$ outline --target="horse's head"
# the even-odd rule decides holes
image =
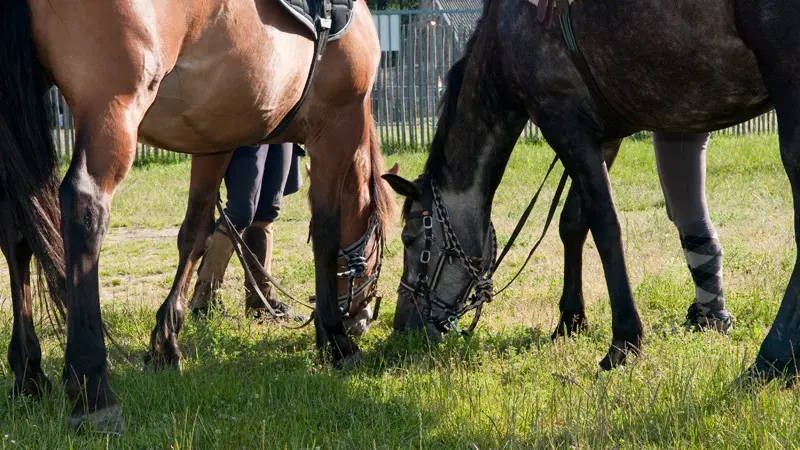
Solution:
[[[389,190],[381,185],[382,181],[378,178],[371,182],[370,194],[372,207],[369,214],[360,214],[342,218],[343,226],[337,260],[337,282],[338,302],[344,317],[344,324],[351,334],[358,335],[364,334],[377,313],[380,298],[377,294],[377,287],[382,265],[382,252],[385,241],[385,228],[391,213],[391,205],[387,204]],[[395,175],[399,174],[399,165],[395,164],[387,173]],[[307,163],[305,167],[307,175],[311,176],[311,168]],[[349,201],[355,201],[359,196],[353,193]],[[374,311],[370,310],[370,304],[374,305]]]
[[[396,331],[427,328],[428,334],[436,340],[440,339],[440,333],[451,330],[460,331],[458,319],[469,311],[480,308],[484,301],[491,301],[492,291],[491,275],[497,246],[494,231],[484,205],[472,192],[447,190],[427,174],[412,182],[396,175],[386,174],[384,178],[396,192],[406,197],[403,213],[405,223],[402,233],[404,249],[404,268],[398,291],[399,295],[394,327]]]

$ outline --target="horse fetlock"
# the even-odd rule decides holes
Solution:
[[[560,337],[570,337],[574,334],[579,334],[585,331],[588,327],[588,322],[584,311],[572,312],[562,311],[558,324],[551,336],[551,339],[554,340]]]
[[[145,368],[159,370],[169,368],[175,369],[181,371],[181,364],[182,354],[179,346],[177,333],[169,330],[165,328],[160,331],[157,327],[153,332],[151,339],[151,347],[144,359]]]
[[[39,399],[52,390],[52,384],[40,368],[29,368],[25,368],[25,372],[16,376],[11,395],[13,399],[21,396]]]

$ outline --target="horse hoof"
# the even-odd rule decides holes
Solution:
[[[356,353],[351,354],[340,360],[338,367],[346,370],[355,368],[359,366],[363,363],[363,357],[361,351],[357,351]]]
[[[355,342],[345,335],[337,335],[332,341],[331,343],[333,355],[333,366],[338,369],[348,369],[360,365],[363,359],[361,351]]]
[[[68,424],[71,429],[78,431],[88,431],[101,433],[118,435],[124,432],[125,426],[121,408],[117,405],[113,405],[93,412],[76,415],[70,415],[68,418]]]
[[[172,358],[159,355],[155,355],[151,352],[148,352],[144,359],[144,367],[146,371],[160,371],[170,369],[176,370],[180,375],[182,372],[182,366],[180,358],[176,357],[172,357]]]
[[[12,398],[23,397],[28,397],[37,400],[41,399],[46,394],[52,390],[52,385],[48,378],[41,372],[38,376],[25,379],[21,384],[15,383],[12,389],[11,396]]]
[[[585,331],[588,327],[587,321],[584,312],[570,313],[562,312],[559,322],[555,330],[551,336],[551,340],[555,340],[561,337],[570,337],[574,334],[579,334]]]
[[[356,315],[354,316],[343,319],[343,324],[348,334],[355,337],[360,337],[366,334],[370,329],[372,313],[369,307],[367,307]]]
[[[629,341],[621,340],[612,342],[612,344],[603,360],[599,364],[600,369],[603,371],[608,371],[616,367],[625,365],[628,354],[637,355],[639,351],[638,347]]]

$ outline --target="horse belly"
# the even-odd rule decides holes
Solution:
[[[174,67],[161,83],[156,100],[140,125],[139,134],[141,141],[174,151],[190,153],[211,153],[256,143],[276,127],[300,97],[313,53],[313,42],[274,2],[268,1],[261,5],[270,11],[263,12],[238,0],[220,3],[227,10],[194,41],[185,45]]]
[[[657,131],[675,130],[706,131],[730,126],[753,117],[770,109],[770,101],[754,55],[738,36],[731,3],[719,0],[701,2],[653,0],[649,2],[624,2],[631,4],[621,6],[615,20],[629,24],[625,29],[610,23],[612,31],[594,41],[603,47],[582,49],[604,93],[612,104],[627,117],[636,119],[636,124],[645,129]],[[591,21],[599,18],[585,17],[580,20]]]

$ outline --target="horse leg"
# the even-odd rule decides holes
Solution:
[[[336,123],[326,126],[326,132],[308,144],[309,154],[312,158],[311,185],[310,194],[312,214],[312,233],[316,278],[316,308],[315,320],[317,349],[323,352],[326,345],[331,347],[334,366],[352,366],[361,362],[361,353],[356,343],[351,339],[343,322],[343,314],[338,303],[337,259],[339,247],[353,243],[342,242],[342,236],[361,235],[366,227],[370,213],[365,206],[370,204],[363,189],[367,185],[355,175],[355,168],[366,163],[361,156],[369,150],[371,118],[363,102],[337,109]],[[359,228],[358,223],[364,223],[364,228]]]
[[[795,246],[800,250],[800,77],[800,58],[800,35],[796,34],[795,26],[800,20],[800,9],[790,6],[778,6],[778,2],[768,8],[758,2],[740,2],[740,20],[744,38],[755,54],[778,117],[781,158],[791,186],[794,206]],[[799,254],[779,309],[769,332],[762,344],[755,362],[745,375],[750,380],[769,381],[777,377],[787,376],[791,382],[797,374],[797,354],[800,350],[800,254]]]
[[[15,376],[12,396],[23,395],[38,398],[51,390],[51,384],[41,369],[41,347],[35,331],[32,315],[32,304],[30,280],[30,266],[32,251],[28,243],[11,223],[11,213],[4,210],[2,228],[0,232],[0,249],[5,256],[9,267],[13,308],[13,323],[11,339],[8,350],[8,360]]]
[[[213,228],[213,210],[221,182],[231,157],[230,153],[213,155],[193,156],[191,174],[190,191],[186,215],[179,232],[178,239],[179,260],[176,274],[171,290],[156,314],[156,324],[151,334],[149,351],[145,358],[145,365],[157,368],[172,367],[180,370],[181,354],[177,338],[184,321],[184,300],[194,266],[205,250],[205,243]]]
[[[570,117],[550,117],[547,122],[540,124],[548,141],[556,151],[569,174],[582,201],[581,210],[590,229],[603,265],[612,311],[612,344],[607,354],[600,363],[600,369],[607,370],[625,363],[628,352],[637,353],[641,345],[642,325],[635,306],[626,266],[621,238],[621,230],[613,201],[605,162],[603,149],[611,144],[602,144],[595,138],[583,133],[578,129],[561,129],[564,123],[580,123],[582,119],[574,119]]]
[[[564,283],[562,295],[559,303],[560,311],[559,323],[551,336],[554,340],[562,336],[566,336],[583,331],[587,327],[582,287],[582,252],[589,231],[589,227],[581,205],[581,200],[574,183],[570,188],[563,208],[559,223],[559,232],[564,248]],[[602,146],[604,160],[609,171],[619,151],[621,140],[607,143]]]
[[[146,109],[146,105],[138,104],[136,109],[116,100],[100,108],[85,110],[75,109],[77,135],[72,162],[60,188],[60,202],[62,213],[61,229],[65,247],[68,315],[67,320],[67,339],[63,377],[67,394],[74,404],[68,420],[71,427],[77,428],[87,424],[101,431],[118,432],[123,428],[122,414],[108,383],[106,361],[107,353],[104,338],[100,306],[98,265],[101,247],[108,228],[113,194],[132,166],[135,155],[138,122]]]

